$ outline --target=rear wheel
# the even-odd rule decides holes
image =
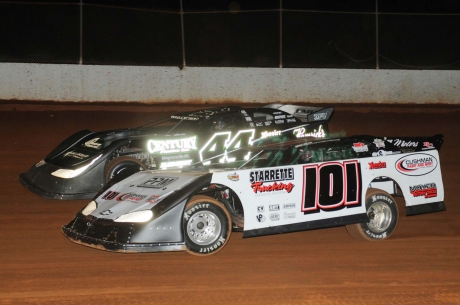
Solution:
[[[347,229],[351,236],[359,240],[364,240],[375,241],[385,239],[391,236],[396,228],[398,221],[398,210],[396,202],[392,196],[384,191],[377,189],[368,189],[366,196],[366,208],[370,221],[367,223],[360,223],[346,226]]]
[[[112,179],[116,179],[120,181],[128,177],[137,172],[147,169],[147,167],[141,162],[139,160],[129,156],[124,156],[113,159],[109,162],[106,167],[105,174],[105,179],[106,183]]]
[[[204,256],[213,254],[219,251],[225,246],[229,239],[231,234],[231,218],[228,212],[220,202],[208,196],[199,195],[193,197],[186,206],[183,218],[183,226],[185,234],[185,240],[187,252],[193,255]]]

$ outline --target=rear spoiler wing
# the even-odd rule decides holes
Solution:
[[[312,122],[329,121],[332,115],[333,111],[333,107],[324,108],[318,107],[314,107],[302,106],[287,104],[288,105],[280,104],[271,104],[263,107],[263,108],[267,108],[278,109],[288,113],[292,115],[303,122]]]

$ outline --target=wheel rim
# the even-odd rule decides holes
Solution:
[[[189,220],[187,224],[187,233],[190,240],[196,244],[201,245],[206,245],[210,244],[216,240],[220,237],[222,227],[221,222],[217,216],[213,213],[209,211],[204,211],[196,214],[192,216]]]
[[[370,206],[367,212],[370,219],[368,226],[373,232],[378,233],[384,232],[390,226],[392,219],[392,213],[389,205],[385,203],[381,202],[376,202]]]

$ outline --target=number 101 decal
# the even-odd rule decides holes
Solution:
[[[303,167],[303,193],[302,212],[308,213],[317,212],[321,210],[341,209],[347,206],[360,205],[360,201],[361,185],[359,167],[358,161],[333,162],[325,163],[319,165],[307,165]]]

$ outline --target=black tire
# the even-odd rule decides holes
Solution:
[[[112,160],[106,165],[105,174],[105,183],[115,178],[118,182],[128,177],[137,172],[147,169],[147,167],[141,162],[139,160],[129,156],[121,156],[123,157],[118,157]]]
[[[366,223],[360,223],[346,226],[347,229],[350,235],[356,239],[361,240],[376,241],[386,239],[390,237],[396,228],[398,220],[399,211],[396,202],[392,196],[386,192],[378,189],[368,189],[366,196],[366,210],[371,222]]]
[[[220,202],[208,196],[199,195],[193,197],[186,205],[183,217],[183,224],[186,247],[186,251],[190,254],[200,256],[205,256],[217,253],[227,244],[231,234],[232,224],[230,216],[228,212]]]

